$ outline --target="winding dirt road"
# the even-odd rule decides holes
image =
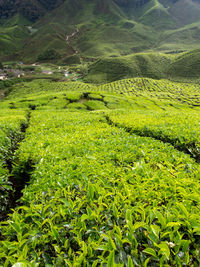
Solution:
[[[66,41],[68,45],[72,47],[72,49],[76,52],[73,54],[77,54],[80,52],[78,50],[73,47],[70,43],[70,40],[74,37],[79,33],[79,29],[77,27],[76,30],[71,34],[66,36]]]

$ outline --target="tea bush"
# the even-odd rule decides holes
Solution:
[[[9,179],[11,168],[12,162],[14,157],[14,153],[18,146],[18,142],[22,139],[21,127],[22,123],[26,120],[24,111],[19,111],[17,112],[5,109],[6,110],[1,110],[0,119],[0,215],[0,219],[5,216],[5,212],[9,205],[9,196],[12,190],[12,185]]]
[[[185,110],[179,111],[154,111],[133,111],[128,114],[125,112],[114,112],[109,115],[110,120],[116,125],[123,127],[128,131],[142,136],[147,136],[155,138],[172,144],[177,148],[185,152],[190,154],[199,161],[200,159],[200,142],[199,138],[200,130],[200,113],[198,112]]]

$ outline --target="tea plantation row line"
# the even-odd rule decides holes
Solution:
[[[169,100],[171,101],[172,99],[177,102],[187,103],[198,106],[200,105],[200,86],[197,84],[178,83],[172,82],[165,80],[156,80],[145,78],[136,78],[132,79],[126,79],[107,84],[99,85],[99,86],[92,84],[87,84],[79,82],[53,82],[45,80],[35,80],[30,82],[26,82],[22,84],[16,85],[9,89],[10,91],[7,98],[12,99],[21,98],[22,95],[40,95],[41,93],[58,92],[76,91],[95,92],[101,92],[101,91],[113,93],[119,93],[131,96],[153,97],[158,99]]]
[[[152,97],[160,99],[166,99],[173,100],[184,103],[188,103],[192,105],[200,105],[200,86],[196,84],[177,83],[164,80],[156,80],[145,78],[136,78],[132,79],[126,79],[114,82],[109,84],[105,84],[98,87],[99,91],[104,91],[104,90],[115,93],[120,92],[126,95],[135,96],[133,95],[139,96],[143,96]]]
[[[0,119],[0,221],[4,217],[7,211],[9,204],[9,197],[12,192],[12,184],[9,180],[11,170],[12,166],[12,162],[14,157],[14,153],[18,146],[18,143],[23,137],[21,130],[22,123],[26,122],[25,112],[20,110],[16,111],[6,110],[1,110]]]
[[[128,131],[137,134],[141,136],[147,136],[155,138],[162,141],[171,143],[174,147],[189,154],[198,161],[200,160],[200,143],[199,139],[200,131],[200,113],[193,111],[193,112],[186,110],[182,109],[181,112],[173,111],[172,110],[164,112],[158,111],[130,111],[129,113],[121,111],[109,113],[109,118],[113,124],[123,127]]]

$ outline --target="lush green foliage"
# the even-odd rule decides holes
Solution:
[[[127,78],[138,77],[161,78],[165,78],[167,75],[167,69],[173,61],[174,56],[158,53],[139,53],[135,54],[129,55],[128,56],[108,58],[102,58],[92,64],[89,68],[88,74],[85,78],[86,81],[96,83],[111,82],[122,79]]]
[[[27,182],[27,175],[30,180],[23,190],[18,206],[12,211],[7,220],[0,222],[0,265],[9,266],[90,266],[199,266],[200,204],[200,170],[199,163],[185,152],[190,152],[194,158],[199,152],[199,130],[200,112],[198,107],[199,85],[169,82],[164,80],[157,81],[150,79],[128,79],[113,83],[99,86],[78,83],[58,83],[42,80],[38,80],[13,86],[5,100],[1,102],[1,139],[3,151],[9,151],[10,141],[15,140],[13,136],[9,139],[9,131],[3,130],[8,128],[20,134],[20,125],[26,122],[24,115],[28,108],[31,113],[30,123],[26,131],[25,138],[13,155],[15,159],[12,166],[13,179],[18,183]],[[3,187],[10,189],[8,182],[8,173],[2,164],[3,176]],[[1,198],[9,197],[4,194]]]
[[[101,85],[97,88],[101,91],[105,90],[111,92],[120,92],[126,95],[133,96],[141,97],[142,96],[151,101],[160,101],[165,100],[169,100],[171,105],[178,103],[178,102],[184,104],[186,103],[194,107],[200,105],[200,88],[199,84],[192,83],[188,83],[172,82],[168,80],[156,80],[144,78],[137,78],[133,79],[126,79],[119,81],[114,82],[109,84]],[[162,104],[161,107],[162,109]]]
[[[185,152],[190,154],[199,161],[200,159],[200,145],[199,141],[200,127],[200,113],[198,112],[188,110],[176,111],[154,111],[140,111],[130,112],[127,116],[127,112],[115,112],[115,114],[109,115],[109,119],[116,125],[123,127],[129,132],[137,134],[141,136],[149,136],[172,144],[177,148]]]
[[[200,65],[199,62],[200,55],[200,51],[198,48],[197,50],[193,50],[178,57],[176,59],[173,63],[168,66],[168,74],[173,77],[180,77],[188,79],[189,78],[199,78]]]
[[[143,101],[155,102],[162,107],[163,103],[169,101],[168,104],[176,106],[177,103],[182,104],[189,104],[193,107],[199,106],[200,102],[200,88],[199,84],[195,83],[188,83],[172,82],[168,80],[158,80],[143,78],[135,78],[133,79],[126,79],[106,84],[100,85],[88,84],[80,82],[53,82],[49,80],[35,80],[28,82],[20,83],[9,88],[9,92],[8,99],[14,99],[19,98],[23,95],[32,97],[33,95],[39,97],[41,93],[51,92],[78,91],[87,92],[98,91],[100,92],[119,93],[122,95],[134,97],[135,101],[141,97],[146,99]],[[143,104],[139,101],[141,106]]]
[[[19,261],[33,266],[48,264],[55,266],[61,266],[66,264],[70,266],[91,265],[95,266],[100,263],[108,263],[112,260],[121,265],[130,263],[140,265],[146,264],[169,263],[174,265],[189,264],[192,260],[194,264],[199,264],[198,250],[199,218],[199,166],[187,156],[175,150],[169,145],[165,145],[152,139],[133,136],[121,130],[108,125],[101,115],[93,114],[63,112],[34,112],[31,121],[31,125],[27,132],[26,141],[21,145],[18,155],[21,162],[34,161],[35,166],[30,185],[25,188],[22,199],[23,205],[16,210],[2,229],[3,239],[0,248],[2,261],[6,261],[5,266]]]
[[[34,80],[30,82],[22,83],[16,85],[11,88],[11,92],[9,94],[9,99],[12,99],[21,98],[22,95],[28,96],[29,95],[33,96],[34,95],[41,95],[41,93],[51,92],[51,91],[55,92],[66,91],[92,91],[92,89],[96,88],[92,85],[83,83],[75,82],[65,82],[67,83],[61,82],[52,82],[48,80],[40,79],[42,80]]]
[[[38,56],[38,60],[41,61],[45,61],[58,59],[62,56],[54,49],[50,49],[46,50],[41,54]]]

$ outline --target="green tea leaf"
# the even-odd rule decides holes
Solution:
[[[28,265],[22,262],[18,262],[13,265],[11,266],[14,267],[28,267]]]
[[[157,258],[156,252],[151,248],[147,248],[142,251],[144,252],[156,258]]]
[[[115,251],[113,251],[115,250],[111,251],[109,256],[108,259],[107,263],[107,267],[115,267],[116,266],[115,263],[115,259],[114,261],[115,257]]]
[[[133,261],[132,260],[130,256],[128,258],[128,267],[134,267]]]

